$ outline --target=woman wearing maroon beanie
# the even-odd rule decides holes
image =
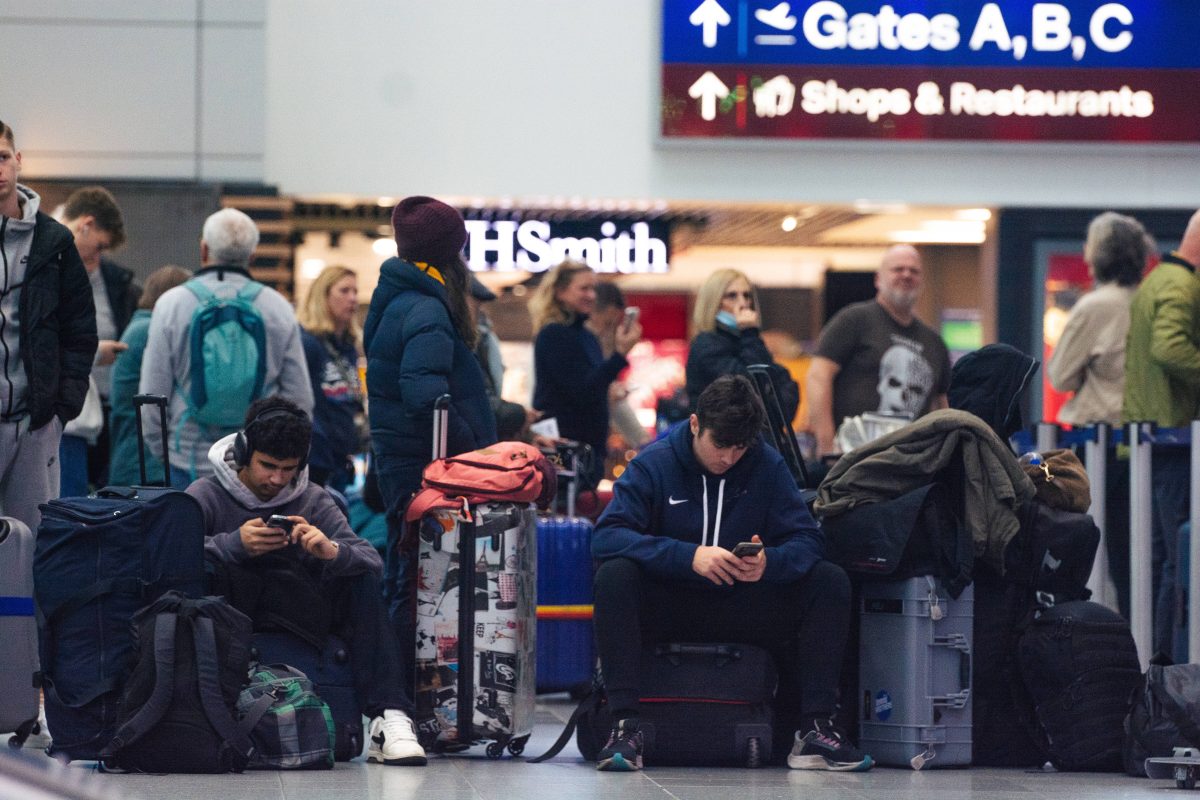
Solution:
[[[406,689],[411,696],[415,648],[415,615],[411,597],[415,574],[415,552],[401,553],[398,547],[404,508],[418,487],[432,450],[432,416],[435,399],[447,392],[451,397],[447,455],[456,455],[496,442],[495,422],[482,372],[473,352],[476,333],[466,302],[470,276],[460,253],[468,237],[462,216],[454,208],[430,197],[416,196],[401,200],[391,216],[399,256],[385,261],[365,319],[363,341],[368,360],[367,381],[372,448],[381,493],[388,506],[388,540],[384,579],[385,602],[397,635],[406,673]]]

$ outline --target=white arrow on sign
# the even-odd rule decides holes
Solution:
[[[701,115],[704,120],[711,121],[716,118],[717,100],[726,98],[730,93],[729,89],[712,71],[707,71],[689,88],[688,93],[691,98],[701,100]]]
[[[718,26],[728,26],[731,22],[731,17],[720,4],[717,0],[704,0],[692,13],[689,17],[689,22],[694,26],[702,27],[702,40],[705,47],[711,48],[716,46]]]

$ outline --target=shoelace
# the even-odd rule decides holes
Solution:
[[[385,738],[400,739],[415,739],[416,737],[411,719],[387,719],[385,718],[381,727],[381,732]]]

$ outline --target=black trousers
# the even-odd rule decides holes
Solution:
[[[775,655],[780,672],[779,715],[791,715],[790,722],[798,723],[801,715],[832,715],[837,705],[837,689],[850,619],[850,583],[844,571],[832,562],[819,561],[802,580],[792,583],[738,583],[728,588],[709,587],[692,582],[663,580],[647,574],[635,561],[619,558],[603,562],[595,576],[594,623],[601,666],[609,702],[617,717],[637,712],[639,693],[639,655],[642,644],[671,641],[740,643],[760,645]]]

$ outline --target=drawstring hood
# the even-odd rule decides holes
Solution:
[[[717,495],[715,520],[713,528],[713,538],[710,546],[719,546],[721,523],[724,506],[724,496],[726,481],[723,477],[719,481]],[[708,496],[708,476],[702,473],[703,493],[703,511],[704,517],[701,544],[705,546],[709,546],[708,535],[708,522],[710,515]]]
[[[758,534],[765,545],[766,567],[761,580],[772,582],[792,581],[803,575],[823,556],[823,538],[779,453],[760,437],[732,467],[717,475],[705,469],[694,453],[694,436],[686,422],[675,427],[666,438],[651,444],[632,460],[614,487],[613,499],[597,523],[592,540],[592,554],[601,561],[622,557],[636,561],[648,574],[674,580],[684,580],[718,591],[733,591],[734,586],[717,587],[694,571],[693,564],[698,547],[715,546],[729,550]]]

